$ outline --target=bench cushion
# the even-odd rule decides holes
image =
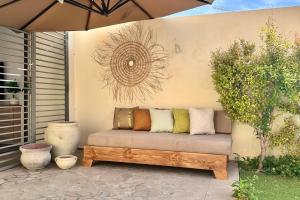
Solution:
[[[88,135],[88,145],[106,147],[114,147],[129,148],[144,149],[161,150],[170,151],[191,152],[211,154],[217,154],[230,155],[231,151],[231,143],[232,145],[231,135],[226,134],[204,135],[172,134],[174,133],[151,133],[142,131],[122,130],[109,130]]]

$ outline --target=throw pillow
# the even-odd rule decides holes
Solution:
[[[189,133],[190,129],[190,125],[189,112],[187,109],[172,109],[172,111],[174,119],[174,124],[173,133]]]
[[[232,126],[231,119],[227,116],[225,111],[223,110],[218,110],[214,112],[214,117],[215,131],[216,133],[227,134],[231,134],[232,132]]]
[[[190,121],[190,133],[191,135],[198,134],[215,134],[214,121],[214,113],[213,109],[207,108],[191,108],[189,109]]]
[[[133,127],[133,110],[136,108],[115,108],[114,114],[113,129],[132,129]]]
[[[138,131],[149,131],[151,128],[151,121],[149,109],[134,109],[133,113],[134,123],[133,130]]]
[[[151,124],[151,128],[150,132],[172,132],[173,128],[173,119],[171,110],[152,109],[150,109]]]

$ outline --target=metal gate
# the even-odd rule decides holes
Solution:
[[[31,35],[25,32],[0,27],[0,170],[6,169],[14,166],[18,164],[19,156],[19,151],[18,149],[20,145],[30,142],[31,138],[30,132],[32,131],[30,120],[31,115],[30,112],[31,108],[29,103],[31,99],[31,83],[30,79],[31,75],[31,62],[32,50]]]
[[[19,164],[19,147],[24,144],[32,142],[42,142],[44,138],[44,131],[48,122],[68,119],[68,80],[67,35],[64,33],[27,33],[22,31],[0,27],[0,171],[13,167]]]

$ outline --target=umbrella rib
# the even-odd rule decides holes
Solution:
[[[108,10],[110,5],[110,0],[108,0],[107,3],[106,7],[107,7]]]
[[[10,5],[15,3],[21,0],[14,0],[12,1],[7,3],[0,6],[0,8],[3,8]]]
[[[90,9],[88,12],[86,24],[86,30],[88,30],[90,19],[91,13]],[[91,9],[92,5],[92,0],[90,0],[89,8],[90,7]]]
[[[104,0],[101,0],[102,8],[104,12],[104,13],[108,13],[107,5],[106,4]]]
[[[150,18],[148,19],[154,19],[154,17],[147,11],[138,3],[137,4],[136,0],[129,0],[132,2],[144,13]]]
[[[103,9],[94,1],[93,0],[89,0],[91,4],[92,3],[99,11],[100,9],[100,12],[104,13]]]
[[[108,11],[108,15],[109,14],[113,12],[124,5],[130,1],[128,0],[120,0],[116,3],[114,3],[116,4],[112,6],[112,8]]]
[[[94,12],[98,14],[102,15],[104,14],[102,10],[96,10],[92,8],[90,8],[87,6],[83,4],[73,0],[64,0],[64,2],[72,5],[82,9],[88,10],[92,12]]]
[[[197,0],[197,1],[207,4],[212,4],[212,3],[206,0]]]
[[[46,12],[50,9],[56,4],[59,2],[56,0],[49,5],[43,10],[34,17],[28,22],[19,29],[22,30],[23,30],[31,24]]]

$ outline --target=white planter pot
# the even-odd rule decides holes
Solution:
[[[12,105],[19,105],[19,99],[13,97],[11,98],[10,99],[9,104]]]
[[[57,157],[56,156],[55,161],[57,165],[60,169],[69,169],[73,167],[73,165],[74,167],[77,161],[77,157],[72,155],[64,155],[62,156]]]
[[[20,160],[23,166],[28,169],[30,170],[34,170],[41,169],[47,166],[49,163],[51,159],[51,156],[50,151],[52,147],[51,145],[45,144],[28,144],[20,147],[20,151],[22,152]]]
[[[53,158],[55,158],[62,155],[71,155],[75,153],[79,144],[80,138],[80,134],[78,126],[78,124],[74,122],[56,122],[54,123],[49,123],[47,128],[45,132],[45,141],[53,146],[52,152],[53,156]]]

